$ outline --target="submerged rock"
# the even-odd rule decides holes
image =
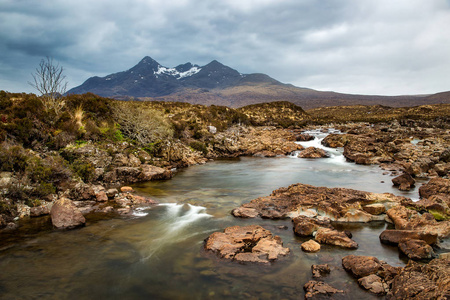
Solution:
[[[235,226],[226,228],[223,232],[216,232],[210,235],[205,241],[205,245],[204,246],[206,250],[216,252],[222,258],[243,262],[247,262],[268,263],[277,259],[281,256],[286,256],[289,252],[289,248],[285,248],[282,243],[281,238],[277,236],[273,236],[271,232],[258,225],[251,225],[249,226]]]
[[[311,280],[304,285],[304,289],[306,293],[305,295],[305,299],[323,299],[332,297],[334,294],[339,293],[344,293],[344,291],[343,290],[339,290],[324,282],[319,281]]]
[[[50,213],[53,226],[60,229],[65,228],[69,229],[81,226],[85,226],[84,225],[86,221],[84,217],[78,208],[74,204],[70,199],[65,198],[61,198],[55,202],[53,206]]]
[[[321,278],[331,272],[330,268],[328,264],[323,264],[319,265],[312,265],[311,268],[313,278]]]

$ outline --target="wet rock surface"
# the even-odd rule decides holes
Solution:
[[[222,258],[240,262],[268,263],[288,254],[290,249],[284,247],[279,236],[273,236],[271,232],[258,225],[251,225],[249,226],[234,226],[226,228],[223,232],[216,232],[210,235],[205,241],[204,247],[207,251],[211,251],[217,253]]]

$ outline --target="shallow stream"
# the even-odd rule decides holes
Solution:
[[[362,166],[346,162],[340,150],[325,149],[331,153],[331,157],[322,159],[302,159],[294,157],[258,158],[242,158],[230,160],[220,160],[180,170],[172,180],[146,183],[133,186],[138,193],[152,198],[162,204],[147,209],[136,211],[133,218],[120,218],[98,221],[90,220],[85,228],[63,232],[50,229],[40,233],[32,232],[21,237],[11,246],[0,248],[0,299],[252,299],[302,299],[304,295],[303,286],[311,277],[311,264],[329,263],[332,268],[331,274],[324,280],[337,288],[346,290],[345,299],[375,299],[378,298],[360,289],[354,279],[341,269],[341,258],[346,255],[373,255],[395,266],[402,266],[405,262],[395,247],[382,245],[377,236],[388,226],[384,222],[339,225],[339,229],[352,231],[353,238],[359,245],[358,250],[346,250],[332,246],[323,245],[321,252],[310,254],[301,251],[300,244],[309,239],[295,237],[290,220],[236,219],[229,214],[232,209],[255,198],[270,194],[272,190],[298,182],[320,186],[350,188],[374,192],[389,192],[417,199],[417,189],[409,192],[401,192],[392,187],[390,176],[382,175],[383,171],[376,166]],[[285,247],[289,247],[291,252],[287,257],[268,265],[241,264],[218,259],[215,254],[207,253],[203,250],[203,240],[215,231],[221,231],[227,226],[258,224],[281,236]],[[319,146],[320,139],[301,144]]]

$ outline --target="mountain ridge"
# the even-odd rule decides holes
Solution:
[[[243,74],[234,69],[214,60],[203,66],[196,65],[189,62],[173,67],[165,67],[149,56],[145,56],[138,64],[125,71],[110,74],[103,77],[94,76],[88,79],[82,84],[69,90],[66,94],[83,94],[89,92],[105,97],[126,100],[130,99],[186,102],[194,104],[215,105],[222,105],[232,107],[242,107],[247,105],[277,101],[289,101],[305,109],[328,106],[347,105],[385,105],[395,107],[429,104],[450,103],[450,92],[445,92],[429,95],[413,95],[391,96],[347,94],[330,91],[320,91],[283,83],[263,73]]]

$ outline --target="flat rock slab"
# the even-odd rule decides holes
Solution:
[[[346,222],[367,222],[379,220],[381,219],[374,214],[379,214],[402,203],[412,203],[412,201],[404,197],[386,193],[385,194],[373,193],[343,188],[337,188],[317,187],[300,183],[292,185],[274,190],[271,195],[254,199],[248,203],[245,203],[231,212],[236,217],[252,218],[257,217],[274,219],[287,218],[287,217],[294,218],[298,216],[303,215],[307,212],[316,215],[328,217],[331,221]],[[368,208],[369,212],[362,210],[363,207],[377,203],[385,207],[383,207]]]
[[[382,243],[387,244],[398,245],[402,239],[417,239],[425,241],[427,244],[432,245],[437,243],[438,239],[437,234],[426,233],[418,230],[389,230],[389,229],[382,232],[379,237]]]
[[[223,232],[216,232],[210,235],[205,241],[204,246],[206,250],[215,252],[222,258],[242,262],[268,263],[277,259],[281,256],[286,256],[289,252],[289,248],[285,248],[282,243],[281,238],[277,236],[273,236],[271,232],[258,225],[251,225],[249,226],[234,226],[226,228]]]

